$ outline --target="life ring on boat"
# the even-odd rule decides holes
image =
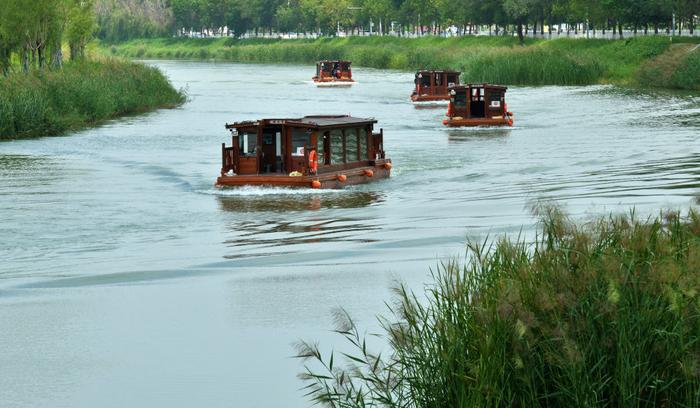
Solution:
[[[311,187],[314,189],[319,189],[321,186],[321,182],[318,180],[313,180],[311,183]]]
[[[387,162],[387,163],[384,164],[385,169],[390,170],[392,169],[392,164]]]
[[[343,174],[339,174],[338,176],[337,174],[337,180],[342,183],[346,181],[347,180],[347,176]]]
[[[373,177],[374,173],[373,171],[369,169],[365,169],[364,172],[364,174],[368,177]]]
[[[316,174],[318,169],[318,163],[316,150],[311,150],[308,157],[309,161],[309,167],[314,174]]]

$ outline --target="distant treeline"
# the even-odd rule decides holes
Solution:
[[[66,42],[70,49],[71,59],[83,59],[86,43],[91,39],[95,29],[94,8],[93,0],[3,0],[0,9],[0,70],[7,77],[14,57],[19,58],[23,71],[28,72],[31,66],[43,68],[49,65],[59,67],[63,64],[62,46]]]
[[[612,30],[622,35],[623,29],[646,32],[670,29],[675,21],[675,26],[693,32],[700,13],[700,0],[168,0],[97,0],[101,37],[110,40],[121,40],[138,37],[161,36],[166,33],[200,32],[204,35],[225,32],[235,35],[264,32],[302,32],[332,35],[339,29],[347,31],[371,30],[376,33],[396,32],[422,34],[429,32],[439,33],[449,26],[455,26],[467,33],[479,26],[489,26],[498,33],[515,30],[520,34],[529,29],[542,33],[554,25],[566,24],[572,27],[586,27],[592,30]]]

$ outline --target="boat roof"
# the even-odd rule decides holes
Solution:
[[[237,122],[230,124],[226,124],[226,128],[231,129],[245,127],[256,127],[262,125],[275,125],[292,126],[316,129],[348,127],[377,123],[377,120],[373,118],[363,118],[346,115],[313,115],[300,118],[263,119],[256,121],[249,121]]]
[[[481,88],[496,89],[505,90],[509,89],[505,86],[488,84],[489,83],[484,83],[482,84],[462,84],[453,86],[449,88],[450,90],[455,89],[453,90],[458,90],[470,88]]]
[[[318,64],[323,63],[344,63],[351,64],[351,61],[345,60],[322,60],[318,61]]]
[[[420,74],[429,73],[438,73],[457,74],[462,74],[458,71],[448,70],[420,70],[416,72],[416,75]]]

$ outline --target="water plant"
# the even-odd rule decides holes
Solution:
[[[304,387],[313,402],[332,407],[472,407],[495,406],[600,406],[607,407],[672,406],[695,407],[700,406],[700,214],[693,210],[684,215],[672,211],[655,218],[641,219],[634,214],[601,218],[585,224],[575,224],[556,208],[540,209],[541,225],[534,241],[500,239],[492,245],[469,243],[466,263],[447,262],[434,272],[434,281],[420,296],[401,285],[396,290],[396,302],[381,320],[389,353],[384,355],[371,351],[366,338],[346,312],[336,312],[337,331],[352,347],[344,353],[332,352],[326,357],[316,343],[300,342],[297,356],[305,360]]]

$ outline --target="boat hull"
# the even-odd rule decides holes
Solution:
[[[327,79],[320,79],[317,77],[312,78],[314,84],[318,87],[347,87],[351,86],[357,82],[352,79],[343,78],[339,79],[335,78],[331,79],[325,78]]]
[[[485,126],[489,127],[500,126],[513,126],[514,123],[512,117],[506,117],[502,118],[449,118],[443,121],[443,124],[449,127],[472,127]]]
[[[425,102],[446,102],[450,100],[450,96],[448,95],[420,95],[412,94],[411,97],[412,102],[416,103]]]
[[[341,189],[348,185],[363,184],[390,177],[391,169],[391,160],[377,160],[374,165],[360,167],[344,170],[340,170],[316,175],[300,176],[275,175],[273,174],[220,176],[215,183],[216,188],[251,186],[301,188]],[[341,175],[345,175],[345,181],[340,181]],[[314,181],[318,181],[320,185],[314,186]],[[371,170],[372,176],[367,175]]]

